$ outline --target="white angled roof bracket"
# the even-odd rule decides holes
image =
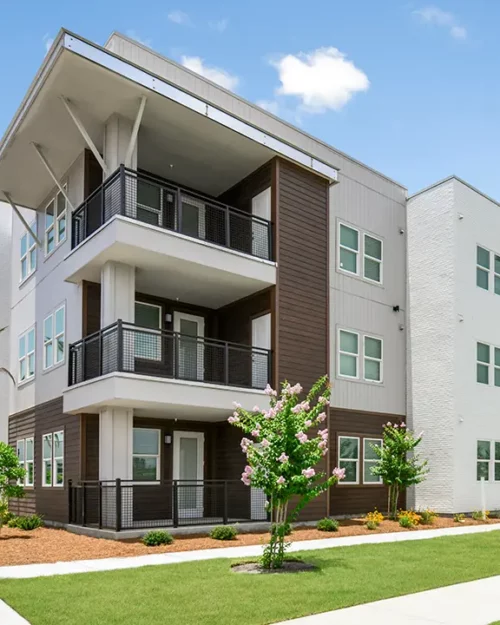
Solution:
[[[24,217],[19,209],[13,201],[9,193],[5,191],[2,192],[4,196],[25,227],[26,229],[33,238],[39,247],[42,247],[42,243],[30,226]]]
[[[132,130],[126,154],[125,161],[125,167],[130,168],[132,161],[132,156],[137,140],[138,133],[139,129],[142,119],[147,99],[144,95],[141,98],[139,107],[135,121]]]
[[[107,166],[105,162],[84,126],[81,120],[71,104],[65,97],[61,95],[61,100],[63,103],[70,116],[73,120],[79,131],[98,162],[101,166],[106,177],[109,175]]]
[[[65,187],[61,184],[54,171],[48,162],[42,151],[41,147],[35,143],[31,143],[37,153],[40,159],[47,170],[49,174],[60,191],[65,198],[68,204],[72,211],[76,210],[68,196],[68,195]]]

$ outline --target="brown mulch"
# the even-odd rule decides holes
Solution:
[[[118,541],[94,538],[75,534],[62,529],[41,528],[27,532],[5,527],[0,530],[0,566],[117,557],[122,557],[171,552],[261,544],[269,540],[269,533],[247,533],[238,535],[234,541],[217,541],[204,535],[184,537],[176,535],[173,545],[154,547],[146,547],[139,540],[127,541]],[[330,538],[381,533],[416,531],[401,528],[397,522],[384,520],[378,530],[370,531],[365,528],[362,519],[341,520],[339,530],[333,533],[321,532],[313,528],[304,527],[295,529],[289,537],[291,542],[324,538]],[[466,519],[461,525],[448,518],[438,517],[432,526],[419,526],[418,529],[427,529],[453,527],[464,525],[480,525],[485,523]],[[500,523],[499,519],[490,519],[486,524]]]

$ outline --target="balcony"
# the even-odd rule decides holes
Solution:
[[[270,380],[272,367],[270,350],[165,330],[152,330],[118,320],[117,322],[69,346],[69,387],[64,394],[64,412],[98,412],[101,406],[116,406],[146,410],[150,413],[187,418],[221,419],[230,412],[232,401],[236,399],[249,411],[262,396],[262,390]]]

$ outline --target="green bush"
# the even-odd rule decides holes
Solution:
[[[8,522],[8,527],[20,529],[26,531],[30,531],[38,528],[43,526],[43,520],[39,515],[35,514],[28,516],[19,516],[17,517],[13,516]]]
[[[416,523],[414,519],[410,516],[406,515],[403,515],[399,516],[399,525],[404,528],[411,528],[415,527]]]
[[[490,514],[489,511],[485,511],[484,514],[482,510],[475,510],[471,513],[472,519],[473,519],[477,521],[484,521],[488,519]]]
[[[458,523],[462,523],[465,521],[465,517],[466,518],[464,513],[456,513],[453,518],[454,522]]]
[[[421,523],[425,525],[431,525],[435,522],[434,521],[438,516],[438,514],[432,510],[430,509],[424,509],[426,510],[419,511],[418,514],[420,515],[421,519]]]
[[[369,521],[366,521],[365,525],[368,530],[375,530],[377,529],[379,525],[376,521],[372,520],[367,520]]]
[[[292,532],[292,525],[288,522],[284,524],[285,528],[285,532],[284,535],[287,536],[291,534]]]
[[[15,516],[13,513],[8,510],[8,503],[9,502],[0,500],[0,527],[5,524],[8,524],[11,519]]]
[[[144,545],[149,546],[169,545],[174,541],[173,536],[169,532],[162,530],[154,530],[149,532],[143,537],[142,541]]]
[[[217,526],[212,529],[210,533],[210,536],[212,539],[225,541],[234,540],[238,533],[237,529],[235,527],[227,525],[223,525],[221,526]]]
[[[330,532],[334,532],[338,531],[339,526],[339,522],[337,520],[328,518],[324,518],[318,521],[316,526],[319,531]]]

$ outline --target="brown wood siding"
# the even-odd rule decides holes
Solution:
[[[273,201],[276,224],[276,237],[278,272],[275,307],[276,313],[275,334],[277,377],[280,382],[287,380],[293,384],[299,381],[307,391],[317,379],[328,372],[328,344],[329,340],[328,305],[328,187],[327,181],[282,159],[275,159],[274,164],[274,185]],[[328,511],[328,498],[325,492],[309,504],[303,511],[300,518],[305,520],[322,518]],[[326,458],[320,465],[320,470],[327,470]]]
[[[29,411],[10,416],[8,426],[8,443],[15,449],[17,449],[17,441],[23,439],[35,436],[35,413],[33,408]],[[30,515],[36,513],[36,492],[33,487],[25,487],[25,497],[13,499],[9,500],[9,508],[14,514],[22,516]],[[35,480],[36,478],[36,456],[37,452],[35,444]]]
[[[396,422],[405,420],[403,415],[392,415],[337,409],[331,408],[329,418],[330,448],[330,471],[338,464],[338,435],[367,436],[382,439],[383,425],[389,421]],[[387,507],[387,488],[381,485],[337,485],[330,490],[331,516],[340,515],[363,514],[376,508],[385,514]],[[402,497],[399,503],[400,507],[404,507],[406,498]],[[360,475],[362,471],[362,448],[360,454]]]

